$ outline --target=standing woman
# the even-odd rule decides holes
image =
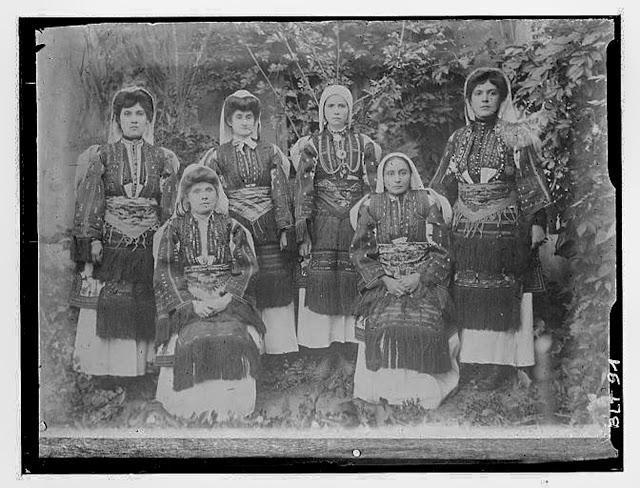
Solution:
[[[143,88],[135,87],[120,90],[113,99],[109,143],[94,149],[88,157],[86,173],[78,183],[71,258],[85,268],[74,286],[71,303],[80,307],[74,355],[74,362],[78,370],[86,374],[125,377],[143,376],[147,370],[147,363],[153,360],[156,312],[153,288],[153,266],[152,243],[154,233],[171,214],[175,197],[177,161],[174,154],[153,144],[155,106],[152,96]]]
[[[248,289],[250,279],[258,270],[250,233],[228,214],[228,201],[218,177],[210,168],[194,164],[186,169],[181,180],[178,201],[183,213],[178,213],[164,226],[156,247],[155,290],[158,312],[157,342],[158,346],[157,363],[161,366],[156,398],[170,414],[186,418],[203,415],[219,420],[234,416],[247,416],[254,410],[256,395],[256,376],[259,370],[259,356],[265,328]]]
[[[298,335],[299,345],[311,348],[325,348],[334,343],[355,342],[352,308],[357,295],[358,275],[349,256],[349,249],[354,232],[350,224],[349,213],[354,204],[374,188],[377,164],[380,159],[380,147],[367,136],[353,131],[351,125],[353,102],[351,92],[341,84],[326,87],[320,98],[319,115],[320,133],[297,142],[295,151],[300,157],[297,170],[295,204],[296,231],[300,254],[305,258],[310,256],[305,289],[301,290]]]
[[[446,146],[445,153],[431,186],[454,202],[452,227],[454,268],[453,293],[461,336],[460,362],[476,365],[478,387],[489,390],[498,387],[515,372],[515,368],[534,365],[532,296],[524,287],[524,282],[533,265],[531,249],[544,239],[544,209],[551,201],[545,178],[537,166],[537,134],[524,123],[517,123],[508,79],[499,69],[481,68],[471,73],[466,81],[464,90],[467,124],[453,133]]]
[[[259,99],[246,90],[240,90],[227,97],[223,106],[220,122],[220,146],[207,152],[200,163],[212,169],[219,175],[229,200],[229,214],[252,232],[257,255],[259,270],[254,282],[257,305],[267,329],[265,340],[265,353],[270,354],[280,354],[298,351],[292,290],[293,254],[290,250],[295,250],[294,223],[290,208],[288,183],[290,167],[290,162],[276,145],[260,140],[260,120],[261,108]]]
[[[451,210],[447,200],[432,190],[424,190],[420,177],[412,161],[403,153],[392,153],[384,158],[378,168],[376,192],[354,208],[352,217],[358,216],[356,231],[351,248],[352,258],[362,279],[355,312],[359,318],[356,328],[359,348],[354,380],[354,396],[375,404],[382,398],[391,404],[400,405],[406,401],[417,399],[424,408],[436,408],[458,383],[459,371],[456,357],[460,348],[448,290],[451,267],[448,224],[451,218]]]

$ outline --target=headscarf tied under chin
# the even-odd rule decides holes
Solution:
[[[446,198],[430,188],[425,189],[419,173],[413,161],[404,153],[394,152],[384,157],[378,166],[377,171],[377,177],[375,193],[384,193],[384,170],[386,163],[393,159],[401,159],[406,162],[411,172],[410,185],[410,190],[423,190],[427,191],[431,204],[435,205],[441,210],[445,223],[449,226],[452,220],[452,209],[450,204]],[[371,196],[367,195],[358,201],[350,211],[350,221],[354,231],[357,227],[357,221],[360,208]]]
[[[471,106],[470,100],[466,97],[468,83],[471,78],[480,73],[484,73],[493,72],[499,74],[505,81],[507,88],[507,94],[505,98],[502,102],[497,114],[500,119],[506,122],[513,123],[518,122],[520,118],[520,115],[516,109],[513,102],[511,90],[511,84],[505,73],[499,69],[495,68],[482,67],[475,70],[468,75],[465,81],[463,92],[465,100],[465,113],[466,123],[468,124],[476,118],[475,114]]]
[[[147,128],[142,136],[143,140],[152,145],[154,144],[154,131],[157,107],[154,98],[149,91],[142,87],[138,86],[133,86],[119,90],[114,96],[112,100],[111,106],[110,129],[109,127],[108,143],[114,143],[120,141],[123,136],[122,130],[117,120],[117,115],[114,109],[114,105],[116,98],[120,93],[129,92],[141,91],[147,94],[151,98],[154,109],[151,120],[147,126]]]
[[[221,112],[219,142],[220,145],[232,141],[234,137],[232,127],[227,123],[226,119],[233,114],[227,114],[227,104],[231,97],[243,98],[253,98],[259,101],[258,97],[246,90],[238,90],[226,98]],[[259,140],[261,129],[261,120],[260,122],[261,112],[258,115],[251,138],[255,140]]]
[[[339,95],[344,99],[348,107],[348,112],[347,127],[351,129],[353,109],[353,97],[349,89],[342,85],[328,85],[322,93],[319,104],[319,124],[320,132],[323,131],[327,123],[325,116],[325,105],[328,98],[333,95]]]

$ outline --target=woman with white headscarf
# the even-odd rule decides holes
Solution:
[[[290,162],[275,144],[260,140],[260,119],[261,105],[259,99],[246,90],[239,90],[225,99],[220,120],[220,146],[207,152],[200,163],[213,169],[220,177],[224,188],[228,195],[231,215],[251,231],[255,243],[259,269],[253,283],[258,308],[266,325],[265,350],[266,354],[280,354],[298,351],[296,332],[292,276],[296,245],[288,184]]]
[[[479,388],[488,390],[497,388],[513,375],[516,367],[532,366],[534,362],[532,296],[528,291],[543,287],[540,273],[535,273],[533,251],[544,239],[544,208],[552,203],[545,177],[537,166],[539,141],[536,128],[526,122],[519,122],[512,102],[510,84],[504,73],[495,68],[481,68],[468,75],[464,90],[467,125],[455,131],[448,141],[443,159],[430,185],[453,201],[452,248],[455,267],[453,294],[461,335],[460,363],[470,365],[477,376],[464,378],[476,381]],[[538,280],[529,280],[534,275]]]
[[[358,275],[349,258],[349,247],[354,234],[348,215],[354,204],[374,188],[377,163],[380,159],[380,146],[366,136],[352,130],[353,100],[351,92],[342,85],[330,85],[321,94],[319,109],[320,133],[305,138],[296,144],[294,153],[299,156],[296,179],[295,206],[296,230],[300,256],[309,260],[305,288],[300,290],[300,307],[298,321],[298,340],[300,345],[310,348],[325,348],[334,343],[355,342],[352,308],[357,295]]]
[[[259,370],[259,358],[265,328],[249,289],[250,280],[258,268],[251,236],[247,229],[229,216],[229,203],[219,178],[211,168],[194,164],[185,169],[179,188],[177,213],[164,225],[155,247],[156,261],[154,281],[158,314],[156,341],[158,348],[156,363],[161,366],[156,398],[169,413],[185,418],[206,416],[214,420],[222,420],[232,416],[242,417],[250,414],[255,407],[256,389],[255,379]]]
[[[414,163],[403,153],[393,153],[386,156],[378,167],[376,193],[364,199],[352,212],[352,219],[357,218],[357,227],[351,247],[351,257],[361,277],[355,314],[358,318],[356,331],[359,347],[354,382],[354,397],[374,403],[383,398],[390,404],[401,405],[404,401],[417,400],[425,408],[436,408],[457,385],[459,368],[456,360],[459,344],[451,302],[447,289],[450,281],[451,261],[449,255],[449,228],[451,210],[446,199],[432,190],[425,190]]]
[[[139,86],[118,91],[113,100],[108,144],[90,148],[80,159],[72,245],[72,259],[78,263],[80,271],[72,289],[71,304],[80,308],[73,362],[78,370],[91,375],[129,377],[143,376],[147,371],[147,363],[153,360],[156,312],[152,282],[153,276],[152,240],[155,232],[173,211],[179,163],[172,152],[154,145],[155,103],[149,92]]]

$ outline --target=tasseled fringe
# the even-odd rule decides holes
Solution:
[[[394,325],[375,329],[367,330],[365,342],[366,346],[366,365],[369,370],[376,371],[381,368],[396,369],[405,369],[430,374],[440,374],[451,370],[451,361],[449,353],[448,337],[440,333],[436,334],[426,328],[418,326],[410,326]]]
[[[155,301],[151,300],[135,300],[131,294],[108,293],[104,287],[98,300],[96,334],[102,338],[137,339],[154,340],[156,333],[155,323],[156,317]]]
[[[259,309],[286,306],[293,301],[292,281],[292,277],[290,273],[277,271],[277,273],[259,274],[256,283],[255,289],[256,305]]]
[[[499,225],[506,223],[510,223],[514,225],[518,222],[518,215],[516,209],[513,207],[509,206],[486,217],[472,222],[472,221],[466,219],[464,214],[455,206],[453,210],[453,217],[452,228],[457,228],[460,223],[464,218],[463,233],[465,237],[472,237],[478,235],[482,235],[485,224]]]
[[[257,348],[250,338],[241,338],[226,335],[217,337],[208,337],[197,340],[188,345],[176,344],[175,356],[173,371],[173,387],[176,392],[190,388],[195,384],[210,380],[238,380],[243,379],[250,375],[256,378],[259,367],[259,354]]]
[[[103,252],[103,261],[101,266],[97,270],[95,274],[97,278],[103,281],[118,281],[141,282],[151,283],[153,279],[153,271],[154,265],[153,256],[151,248],[139,248],[135,250],[125,249],[117,249],[105,248]]]
[[[314,272],[310,271],[307,280],[305,305],[311,310],[317,313],[328,315],[351,315],[354,301],[358,295],[358,275],[354,272]]]
[[[500,288],[462,287],[453,285],[453,296],[458,322],[460,328],[479,330],[506,331],[517,330],[520,326],[520,302],[516,288]]]
[[[115,227],[106,222],[104,224],[104,229],[105,241],[110,243],[118,248],[128,248],[134,250],[148,248],[152,242],[153,233],[160,227],[160,223],[156,222],[150,227],[137,237],[131,237],[124,234]]]
[[[91,249],[91,237],[84,237],[72,236],[71,242],[70,255],[72,260],[76,262],[92,262]]]
[[[259,265],[259,273],[255,276],[254,291],[258,309],[286,306],[291,303],[293,299],[292,281],[293,279],[293,261],[294,257],[291,253],[280,251],[279,245],[264,245],[256,247],[257,260]]]
[[[511,274],[519,276],[527,269],[529,258],[529,249],[518,237],[481,237],[465,238],[454,233],[452,243],[452,248],[456,269],[461,270],[473,270],[481,272]]]

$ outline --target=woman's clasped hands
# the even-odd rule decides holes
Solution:
[[[192,302],[195,313],[202,318],[206,318],[221,312],[225,309],[232,299],[232,294],[226,293],[219,298],[215,298],[204,300],[195,300]]]

